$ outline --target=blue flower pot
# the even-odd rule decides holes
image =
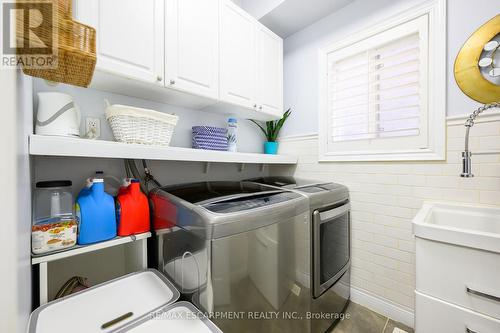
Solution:
[[[269,142],[265,142],[264,146],[264,150],[265,154],[271,154],[276,155],[278,151],[278,142],[273,142],[267,141]]]

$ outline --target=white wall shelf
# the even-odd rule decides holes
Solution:
[[[44,254],[38,255],[32,255],[32,265],[54,261],[61,259],[70,257],[81,254],[92,252],[111,247],[145,239],[151,237],[150,231],[145,233],[123,237],[117,237],[110,240],[97,243],[89,245],[77,246],[67,249],[69,250],[53,253]]]
[[[274,155],[251,153],[240,153],[192,149],[188,148],[172,147],[151,146],[135,144],[128,144],[110,141],[51,136],[31,135],[29,139],[29,146],[30,155],[53,156],[82,157],[132,159],[163,160],[168,161],[183,161],[204,162],[227,163],[274,164],[297,164],[297,156],[281,155]]]

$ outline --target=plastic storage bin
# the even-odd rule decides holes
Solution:
[[[71,188],[72,182],[68,180],[59,180],[57,181],[46,181],[38,182],[35,189],[32,230],[32,252],[35,254],[40,254],[67,248],[75,245],[77,240],[77,221],[75,218],[73,210],[73,198],[71,192]]]
[[[147,270],[136,273],[132,273],[58,300],[45,304],[34,311],[30,316],[28,333],[87,333],[96,332],[105,333],[114,331],[168,305],[177,301],[180,295],[176,288],[162,274],[155,270]]]
[[[117,330],[116,333],[164,333],[168,332],[205,333],[221,333],[223,332],[192,304],[184,301],[169,305],[160,310],[155,312],[153,316],[147,316],[128,326],[122,329]]]

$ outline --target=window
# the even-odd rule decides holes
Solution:
[[[444,11],[440,13],[442,22],[436,19],[438,9],[434,5],[414,11],[412,15],[405,15],[386,24],[342,43],[332,45],[321,51],[320,73],[322,81],[320,99],[320,161],[394,160],[439,160],[445,158],[445,72]]]

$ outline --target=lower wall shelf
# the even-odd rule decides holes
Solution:
[[[32,255],[32,265],[38,265],[39,269],[39,303],[42,305],[48,302],[48,263],[86,253],[89,253],[112,247],[135,242],[141,242],[137,257],[143,270],[147,267],[147,239],[152,235],[150,231],[145,233],[123,237],[119,237],[106,241],[90,245],[81,246],[77,246],[61,252],[45,254],[46,255]]]
[[[123,237],[117,237],[110,240],[97,243],[89,245],[81,246],[78,245],[61,252],[52,253],[37,255],[32,255],[32,265],[49,262],[81,254],[86,253],[92,252],[111,247],[128,243],[144,239],[151,237],[150,231],[145,233]]]

